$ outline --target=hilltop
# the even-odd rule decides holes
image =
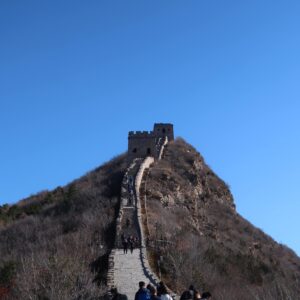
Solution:
[[[191,283],[202,290],[208,289],[215,295],[215,299],[226,299],[228,294],[233,299],[296,299],[300,291],[299,285],[300,275],[300,259],[289,248],[277,243],[270,237],[244,219],[236,210],[233,198],[227,184],[218,177],[206,164],[202,156],[190,145],[181,138],[167,143],[161,160],[155,161],[143,178],[141,192],[145,208],[143,216],[147,238],[148,257],[153,269],[157,271],[173,290],[179,293]],[[122,180],[127,168],[127,155],[123,154],[64,187],[59,187],[52,191],[43,192],[24,200],[13,206],[2,206],[0,212],[0,298],[8,299],[97,299],[105,293],[105,287],[109,253],[114,246],[117,219],[120,206]],[[156,268],[160,258],[160,271]]]

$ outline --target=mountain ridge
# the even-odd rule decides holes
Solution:
[[[163,279],[179,293],[185,287],[193,281],[201,289],[210,289],[218,300],[223,298],[225,291],[246,300],[251,289],[250,297],[266,297],[256,299],[288,299],[299,293],[300,263],[299,258],[289,249],[279,244],[241,217],[236,211],[234,201],[228,186],[206,165],[202,156],[181,138],[166,144],[163,158],[153,164],[143,181],[147,186],[141,189],[141,194],[146,197],[149,235],[148,254],[152,269],[157,272],[157,259],[163,252],[164,261],[161,265]],[[0,254],[0,274],[7,274],[6,279],[0,282],[0,286],[14,299],[19,299],[19,294],[37,297],[48,297],[53,293],[60,291],[56,299],[67,299],[74,295],[91,299],[105,293],[105,283],[109,253],[114,241],[116,221],[120,205],[120,195],[121,183],[127,167],[127,155],[123,154],[63,187],[31,197],[18,205],[0,208]],[[39,276],[21,280],[26,274],[34,272]],[[163,247],[156,242],[157,237],[168,242]],[[56,275],[63,283],[51,281]],[[246,288],[236,288],[237,283]],[[63,279],[62,275],[67,275],[67,279]]]
[[[202,156],[191,146],[182,139],[178,139],[167,145],[163,159],[153,166],[147,177],[145,193],[147,200],[150,240],[154,240],[157,235],[163,240],[171,240],[176,246],[172,247],[170,243],[158,249],[152,249],[152,256],[156,259],[164,252],[164,266],[166,273],[165,280],[177,286],[180,291],[191,282],[204,289],[208,287],[219,300],[225,296],[222,290],[229,290],[234,299],[254,299],[259,296],[263,299],[277,299],[279,292],[283,295],[280,299],[296,299],[299,291],[300,261],[298,256],[284,245],[280,245],[269,236],[246,220],[236,211],[232,195],[227,184],[216,175],[206,164]],[[194,265],[194,261],[198,261],[198,269]]]

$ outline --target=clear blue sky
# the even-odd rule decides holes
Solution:
[[[300,1],[253,0],[233,1],[194,0],[188,1],[165,0],[74,1],[18,1],[2,0],[0,7],[0,203],[12,203],[37,192],[65,184],[126,150],[128,130],[150,130],[154,122],[172,122],[175,126],[175,135],[183,137],[200,151],[208,163],[231,187],[238,210],[243,216],[277,240],[291,247],[300,255],[299,227],[300,197],[299,185],[300,173]]]

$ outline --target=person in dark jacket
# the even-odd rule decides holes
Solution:
[[[124,254],[127,254],[128,246],[128,240],[126,237],[123,242],[123,250]]]
[[[160,297],[157,296],[157,291],[155,287],[153,285],[149,284],[148,283],[147,288],[150,292],[150,300],[161,300]]]
[[[193,299],[191,292],[188,290],[187,290],[183,292],[180,298],[180,300],[189,300]]]
[[[134,240],[133,236],[130,236],[129,241],[128,239],[129,243],[129,247],[132,254],[133,253],[134,247]]]
[[[112,288],[111,291],[112,296],[112,300],[128,300],[127,296],[124,294],[122,294],[118,293],[118,292],[117,288]]]
[[[194,297],[195,289],[193,285],[190,285],[189,288],[189,290],[192,296],[193,299]]]
[[[167,288],[165,284],[161,281],[159,284],[157,291],[159,296],[161,300],[173,300],[169,293]]]
[[[208,292],[204,292],[201,297],[201,299],[211,299],[212,295]]]
[[[133,300],[150,300],[150,293],[148,289],[146,289],[146,285],[145,282],[141,281],[139,283],[139,289],[136,293],[135,295],[135,299]]]
[[[194,286],[192,285],[190,285],[188,289],[189,290],[184,291],[181,296],[180,299],[181,300],[186,300],[193,299],[194,297]]]

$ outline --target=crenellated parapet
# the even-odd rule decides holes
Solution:
[[[130,131],[128,135],[128,138],[155,138],[155,135],[153,131]]]

